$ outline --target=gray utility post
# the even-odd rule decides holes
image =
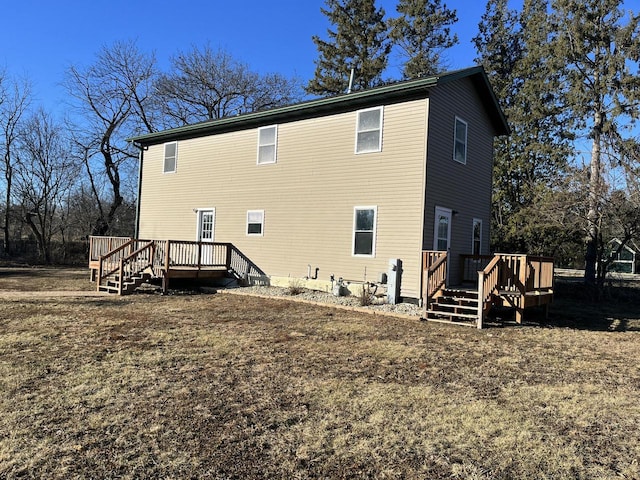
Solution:
[[[390,259],[389,263],[387,293],[387,300],[389,304],[397,304],[400,300],[400,293],[402,270],[402,261],[399,259]]]

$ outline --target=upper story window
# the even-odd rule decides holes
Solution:
[[[247,235],[256,236],[263,236],[264,216],[264,210],[248,210],[247,213]]]
[[[463,120],[455,116],[455,134],[453,158],[454,160],[463,164],[466,164],[467,158],[467,133],[468,127],[467,123]]]
[[[377,207],[372,206],[370,207],[354,207],[354,214],[353,255],[358,256],[375,256],[375,243],[377,215]]]
[[[163,173],[173,173],[176,171],[177,163],[177,142],[172,142],[164,144],[164,154]]]
[[[482,219],[473,219],[472,238],[472,255],[481,255],[482,233]]]
[[[277,146],[277,126],[270,126],[266,127],[262,127],[258,129],[258,151],[257,164],[267,164],[276,163]]]
[[[356,153],[361,153],[380,152],[382,147],[383,106],[358,111],[357,116],[356,139]]]

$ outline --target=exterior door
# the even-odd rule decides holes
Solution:
[[[436,207],[435,212],[434,239],[434,250],[441,251],[449,251],[451,238],[451,219],[452,213],[450,209],[440,207]]]
[[[214,250],[213,245],[205,245],[208,243],[214,243],[215,219],[215,209],[198,209],[197,241],[203,243],[200,252],[200,263],[203,265],[212,265],[214,262]]]
[[[451,230],[452,210],[441,207],[436,207],[435,212],[434,237],[434,250],[439,251],[446,251],[448,255],[447,261],[446,282],[449,286],[450,260]]]

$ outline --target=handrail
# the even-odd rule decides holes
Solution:
[[[483,270],[478,272],[478,310],[477,314],[478,318],[477,325],[477,329],[482,329],[484,314],[490,301],[492,295],[498,288],[500,281],[500,276],[499,276],[502,259],[499,255],[495,255],[489,263]]]
[[[155,241],[150,241],[126,257],[121,259],[120,264],[120,290],[125,277],[126,276],[128,278],[136,274],[141,272],[148,267],[152,267],[153,265],[155,254]],[[143,256],[142,253],[150,251],[150,255]],[[130,268],[131,264],[136,266],[134,268]]]
[[[423,286],[425,292],[423,296],[423,301],[426,309],[428,309],[435,295],[442,287],[446,283],[448,258],[447,252],[439,251],[423,251],[423,267],[424,271]]]
[[[446,281],[446,267],[447,255],[445,254],[438,259],[428,270],[428,278],[429,283],[427,293],[429,297],[433,296]]]
[[[146,242],[150,242],[146,240],[142,240],[132,239],[131,240],[117,248],[111,252],[107,255],[102,256],[100,259],[100,270],[102,270],[102,274],[101,277],[104,278],[116,272],[119,267],[117,267],[106,273],[104,273],[104,269],[103,264],[105,263],[109,264],[116,263],[121,259],[125,259],[130,256],[137,252],[139,249],[127,255],[116,255],[129,247],[137,243]],[[117,257],[115,260],[110,261],[106,260],[111,257]]]
[[[233,245],[229,243],[227,246],[227,254],[226,259],[227,269],[239,279],[247,280],[249,276],[264,276],[267,274],[262,270],[237,248]]]
[[[119,270],[119,262],[124,256],[121,252],[130,247],[136,240],[130,239],[127,242],[121,245],[107,254],[99,257],[98,271],[96,279],[97,288],[98,292],[103,280]],[[114,269],[113,267],[105,274],[105,265],[111,265],[117,262],[118,266]]]

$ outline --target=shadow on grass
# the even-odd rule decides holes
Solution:
[[[640,283],[631,281],[618,281],[609,283],[600,295],[596,295],[580,281],[568,281],[562,280],[556,280],[554,301],[550,308],[548,319],[544,319],[543,315],[536,319],[534,313],[530,320],[538,320],[541,325],[552,327],[599,331],[640,331]]]
[[[12,267],[0,267],[0,278],[5,277],[41,277],[43,274],[43,269],[38,267],[32,267],[28,268],[22,267],[18,268]]]

